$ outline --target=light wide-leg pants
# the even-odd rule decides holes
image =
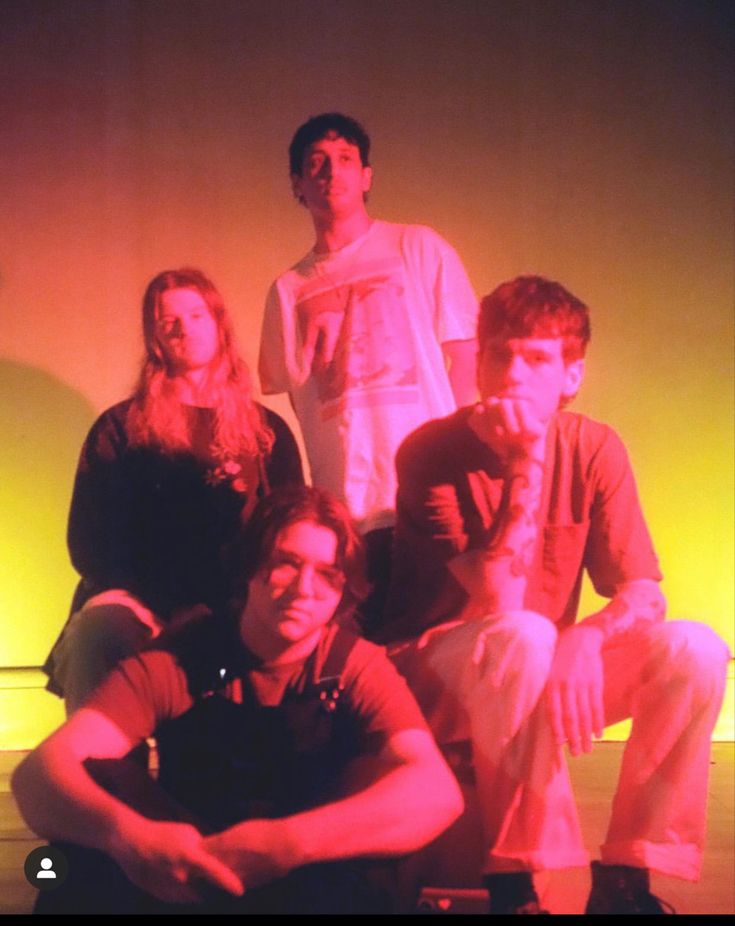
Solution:
[[[566,868],[588,864],[565,758],[554,740],[542,696],[555,651],[557,631],[549,620],[532,612],[515,611],[477,621],[442,624],[413,641],[393,647],[389,653],[416,695],[440,745],[471,741],[486,853],[484,869],[487,873]],[[698,879],[702,860],[711,735],[723,697],[728,651],[723,641],[707,626],[693,622],[675,621],[647,625],[621,635],[603,646],[605,724],[633,717],[632,731],[625,750],[606,841],[601,848],[601,861],[653,869],[691,880]]]

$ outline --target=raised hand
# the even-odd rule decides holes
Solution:
[[[539,420],[531,403],[523,399],[491,397],[475,405],[469,419],[469,425],[481,440],[506,461],[532,459],[543,461],[545,438],[549,423]]]

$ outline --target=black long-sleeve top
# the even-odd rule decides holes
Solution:
[[[90,596],[106,589],[122,588],[136,596],[165,621],[176,607],[203,603],[217,608],[226,592],[225,555],[242,521],[246,521],[259,497],[279,485],[304,483],[300,457],[294,437],[282,418],[261,406],[266,421],[276,436],[271,454],[263,461],[248,455],[222,463],[211,454],[214,423],[214,410],[189,406],[194,452],[165,453],[150,447],[131,447],[126,424],[130,399],[111,407],[98,418],[83,445],[75,481],[68,526],[68,544],[72,563],[83,579],[74,603],[77,608]]]

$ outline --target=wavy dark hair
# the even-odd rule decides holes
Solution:
[[[166,452],[192,450],[191,437],[186,409],[176,397],[173,372],[169,369],[159,340],[157,325],[162,294],[170,290],[182,288],[195,290],[201,295],[217,325],[219,350],[209,372],[208,385],[215,416],[213,455],[220,458],[236,457],[244,453],[253,455],[270,453],[274,438],[253,398],[249,368],[238,353],[232,322],[221,295],[210,279],[198,269],[185,267],[160,273],[148,284],[143,299],[142,320],[146,354],[128,415],[128,425],[132,446],[155,446]]]
[[[352,117],[336,112],[329,112],[312,117],[296,131],[289,147],[289,167],[291,175],[302,175],[304,157],[309,146],[332,134],[345,139],[348,143],[353,144],[359,149],[362,167],[371,166],[369,161],[371,141],[368,134],[362,125]]]
[[[371,589],[366,574],[365,552],[362,539],[346,506],[330,492],[319,487],[301,486],[280,487],[260,500],[233,551],[231,573],[233,577],[233,608],[241,610],[247,598],[247,589],[251,580],[267,563],[271,557],[279,534],[290,525],[306,521],[332,530],[337,537],[336,565],[345,575],[345,586],[335,616],[345,618],[351,615]]]
[[[496,338],[563,338],[563,358],[568,362],[583,358],[591,336],[589,313],[588,307],[559,283],[534,275],[524,275],[502,284],[481,300],[478,323],[478,340],[481,354],[488,340]]]

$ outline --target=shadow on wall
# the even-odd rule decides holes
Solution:
[[[85,397],[47,372],[19,363],[0,359],[0,614],[0,667],[38,666],[42,663],[66,616],[77,577],[69,562],[65,544],[66,522],[74,475],[81,445],[97,412]]]

